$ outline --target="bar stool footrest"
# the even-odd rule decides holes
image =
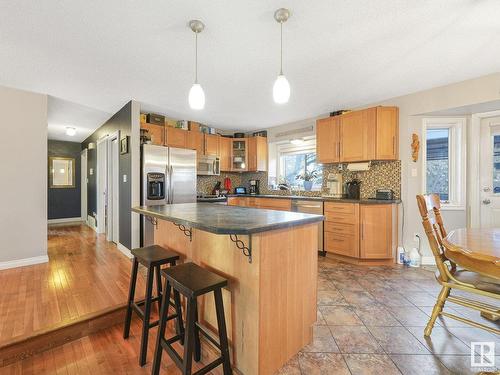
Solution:
[[[220,350],[221,350],[221,346],[219,341],[213,337],[211,333],[203,326],[197,322],[195,324],[199,331],[201,333],[214,345]]]
[[[193,375],[202,375],[207,373],[223,363],[223,361],[222,357],[217,358],[217,359],[210,363],[206,366],[192,374]]]

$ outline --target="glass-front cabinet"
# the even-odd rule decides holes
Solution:
[[[246,171],[248,167],[248,154],[247,139],[241,138],[234,138],[232,144],[232,171]]]

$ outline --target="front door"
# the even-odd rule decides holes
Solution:
[[[493,117],[491,118],[485,118],[481,120],[481,136],[480,159],[480,189],[481,201],[480,208],[481,228],[500,227],[500,117]]]

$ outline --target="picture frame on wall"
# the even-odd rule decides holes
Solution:
[[[124,136],[126,137],[121,138],[120,143],[120,154],[127,154],[129,151],[129,136]]]

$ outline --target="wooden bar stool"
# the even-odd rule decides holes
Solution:
[[[204,374],[222,364],[224,375],[232,374],[229,355],[229,351],[223,303],[222,294],[222,288],[227,285],[227,280],[193,263],[185,263],[162,271],[162,275],[166,278],[166,285],[160,315],[160,322],[154,357],[152,374],[159,374],[163,349],[167,352],[177,366],[181,370],[183,375],[192,375],[192,356],[197,362],[201,359],[200,332],[221,351],[221,356],[203,368],[197,371],[196,375]],[[186,321],[186,327],[185,332],[181,332],[166,340],[165,333],[167,318],[166,299],[170,292],[171,288],[185,296],[187,300]],[[214,293],[219,338],[218,342],[204,327],[198,323],[197,297],[212,292]],[[184,333],[184,352],[182,358],[173,347],[173,343],[182,339]]]
[[[130,250],[134,257],[133,259],[127,309],[123,336],[126,340],[129,336],[132,313],[134,310],[142,321],[143,327],[142,332],[139,363],[142,367],[146,362],[149,329],[159,324],[159,320],[150,323],[151,307],[152,302],[158,301],[158,309],[160,310],[162,298],[161,266],[168,263],[171,267],[176,265],[179,255],[172,251],[156,245]],[[139,263],[147,268],[146,293],[144,299],[136,302],[134,299],[137,279],[137,275]],[[178,316],[182,316],[179,292],[174,291],[174,302],[172,303],[170,299],[170,293],[167,293],[163,301],[167,301],[167,306],[172,305],[175,309],[176,313],[168,317],[168,320],[176,318]],[[153,285],[153,279],[156,272],[157,296],[153,297],[152,293]],[[177,332],[183,332],[182,319],[178,319],[176,328]],[[144,304],[144,311],[140,308]]]

